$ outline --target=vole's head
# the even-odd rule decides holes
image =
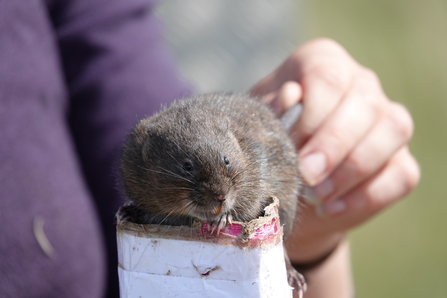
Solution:
[[[246,163],[238,141],[229,128],[229,123],[222,121],[217,123],[211,122],[204,122],[199,119],[185,118],[174,119],[167,117],[160,118],[152,117],[141,121],[132,132],[124,148],[120,168],[126,193],[129,199],[142,208],[155,215],[172,217],[184,215],[196,218],[202,221],[217,222],[224,216],[230,214],[232,210],[240,204],[240,185],[243,179]]]

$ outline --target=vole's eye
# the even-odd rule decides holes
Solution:
[[[193,169],[193,167],[191,163],[189,162],[185,162],[183,165],[183,169],[186,171],[192,171]]]
[[[230,164],[230,161],[229,160],[225,155],[223,159],[225,164],[228,165]]]

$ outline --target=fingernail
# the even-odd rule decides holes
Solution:
[[[323,182],[319,184],[314,187],[311,187],[307,185],[304,185],[303,187],[301,196],[308,204],[316,206],[322,203],[322,199],[326,197],[331,193],[334,191],[334,185],[331,179],[327,178]]]
[[[321,198],[324,198],[334,191],[334,185],[331,179],[329,178],[328,178],[324,180],[324,181],[317,185],[313,188],[315,195]]]
[[[301,196],[308,204],[315,206],[321,204],[321,198],[315,193],[313,188],[307,185],[304,185]]]
[[[331,201],[322,205],[323,210],[325,214],[332,215],[338,214],[344,212],[346,209],[346,205],[344,201],[342,200],[333,200],[335,201]]]
[[[301,160],[301,172],[303,176],[307,183],[311,186],[315,185],[318,177],[326,170],[326,158],[324,154],[320,152],[316,152],[318,153],[313,153],[307,156]]]
[[[319,217],[323,218],[329,215],[334,215],[339,214],[345,211],[346,209],[346,203],[342,200],[338,199],[340,200],[331,201],[327,203],[323,204],[321,204],[315,207],[315,212]]]

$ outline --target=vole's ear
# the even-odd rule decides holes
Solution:
[[[154,129],[154,124],[150,122],[146,119],[142,119],[134,128],[130,134],[134,141],[138,144],[142,144],[146,141],[147,141],[149,136]]]

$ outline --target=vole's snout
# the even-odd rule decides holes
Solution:
[[[220,194],[216,194],[214,197],[215,200],[219,202],[222,202],[226,200],[226,199],[225,195]]]

